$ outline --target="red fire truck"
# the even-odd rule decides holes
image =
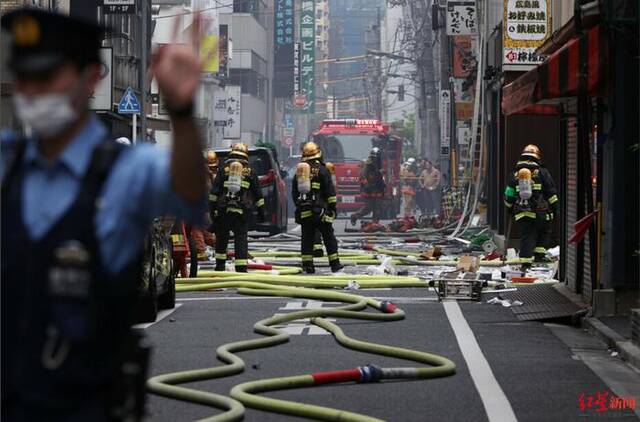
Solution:
[[[400,208],[400,195],[399,177],[402,154],[402,139],[389,134],[389,125],[385,124],[378,120],[358,119],[333,119],[323,121],[319,129],[313,133],[313,140],[322,148],[324,161],[334,163],[336,172],[336,187],[338,199],[337,207],[339,213],[352,212],[363,206],[360,194],[360,183],[359,176],[362,162],[367,158],[372,148],[377,147],[383,152],[383,166],[387,188],[384,199],[383,218],[395,218]]]

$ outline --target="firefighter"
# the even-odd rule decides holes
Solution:
[[[234,232],[235,258],[235,272],[247,272],[247,264],[248,250],[247,237],[249,223],[255,209],[257,209],[259,222],[263,222],[266,218],[265,203],[257,177],[249,165],[248,147],[244,144],[237,142],[232,148],[228,158],[216,177],[212,191],[212,198],[216,203],[216,246],[215,250],[216,266],[215,271],[224,271],[227,258],[227,249],[230,231]]]
[[[314,240],[313,253],[314,257],[324,257],[324,251],[321,234],[319,230],[317,230],[314,236]],[[323,162],[322,158],[318,161],[325,166],[331,177],[331,180],[335,189],[337,185],[336,182],[335,168],[334,164],[330,162],[324,163]]]
[[[549,241],[551,230],[551,224],[557,212],[558,197],[554,181],[549,172],[541,163],[541,151],[536,145],[527,145],[524,149],[518,162],[509,185],[505,189],[504,198],[505,204],[512,213],[520,228],[521,237],[520,258],[522,265],[522,270],[526,271],[534,261],[541,262],[546,260],[546,248]]]
[[[373,222],[378,224],[380,215],[380,204],[383,198],[386,187],[383,175],[382,162],[382,157],[379,148],[374,147],[371,151],[362,171],[360,179],[361,189],[361,196],[365,203],[361,209],[353,213],[350,218],[351,225],[355,226],[357,220],[372,212]]]
[[[204,152],[205,164],[205,170],[207,178],[207,189],[209,201],[208,207],[208,211],[205,215],[204,220],[204,224],[202,227],[196,226],[190,226],[191,235],[195,241],[197,249],[197,256],[198,260],[204,260],[207,258],[206,253],[206,246],[215,247],[214,224],[215,201],[213,201],[211,192],[218,168],[218,159],[215,150],[208,150]]]
[[[101,120],[89,110],[90,98],[101,78],[102,67],[99,50],[106,36],[103,28],[90,21],[33,8],[18,8],[2,16],[0,24],[12,37],[6,48],[13,77],[13,108],[26,133],[0,131],[2,187],[1,192],[1,342],[2,421],[105,421],[142,420],[145,412],[144,397],[148,347],[139,348],[141,332],[131,330],[141,276],[144,241],[150,225],[156,216],[172,214],[185,219],[198,219],[206,209],[206,191],[199,132],[193,116],[193,105],[202,70],[198,52],[193,48],[197,34],[185,44],[166,44],[154,56],[148,73],[156,81],[168,109],[174,141],[171,150],[142,145],[130,149],[115,140]]]
[[[417,164],[415,158],[411,157],[406,162],[401,170],[401,174],[402,186],[401,191],[403,195],[404,209],[404,217],[407,218],[413,217],[413,212],[415,205],[415,201],[418,173]]]
[[[293,180],[292,193],[296,206],[296,222],[301,224],[302,232],[301,246],[302,266],[304,271],[310,274],[315,272],[313,260],[313,252],[314,238],[316,231],[320,232],[326,248],[330,265],[332,272],[340,271],[343,267],[340,263],[338,252],[338,247],[332,224],[337,214],[336,206],[337,200],[334,186],[328,171],[321,161],[322,153],[318,145],[313,142],[308,142],[303,146],[301,163],[299,163]]]

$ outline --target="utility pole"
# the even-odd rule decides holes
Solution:
[[[443,180],[451,181],[451,158],[455,137],[455,117],[454,108],[455,102],[453,98],[454,90],[452,75],[453,64],[452,55],[452,46],[451,39],[446,33],[446,26],[443,21],[441,14],[437,19],[440,44],[440,90],[449,90],[450,94],[450,108],[449,112],[450,120],[449,126],[450,130],[449,139],[449,154],[445,154],[441,150],[440,159],[440,170]],[[438,14],[442,10],[438,8]],[[440,111],[444,114],[444,109]]]
[[[140,7],[141,30],[140,45],[140,53],[141,51],[139,74],[139,84],[141,96],[140,100],[141,108],[140,118],[142,138],[146,141],[147,131],[147,116],[146,112],[147,98],[147,80],[146,76],[147,66],[148,44],[148,34],[149,6],[151,1],[139,1]]]
[[[427,0],[407,2],[410,12],[410,17],[414,33],[414,55],[417,66],[418,87],[418,116],[420,128],[420,155],[432,161],[439,161],[440,156],[439,141],[439,121],[437,112],[438,108],[437,101],[433,53],[433,37],[431,23],[431,8]]]

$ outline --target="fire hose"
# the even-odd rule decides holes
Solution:
[[[346,305],[334,308],[305,310],[263,319],[254,325],[254,331],[268,337],[234,342],[217,347],[217,357],[225,365],[209,368],[191,370],[155,376],[147,382],[148,390],[152,393],[179,400],[208,406],[225,411],[204,420],[213,422],[242,420],[246,407],[278,413],[328,421],[374,422],[380,420],[373,417],[332,408],[263,397],[259,393],[290,389],[316,387],[329,384],[377,382],[384,380],[415,380],[449,376],[455,374],[455,364],[447,358],[425,352],[363,341],[349,337],[335,324],[325,318],[344,318],[374,321],[395,321],[404,319],[406,313],[389,302],[382,302],[368,297],[328,290],[316,290],[308,287],[334,288],[343,287],[348,280],[356,279],[361,286],[426,287],[426,282],[411,277],[333,276],[278,276],[270,274],[239,274],[222,273],[204,274],[203,279],[183,279],[177,287],[177,291],[188,291],[233,288],[240,294],[251,295],[302,298],[345,303]],[[230,390],[230,397],[185,387],[182,384],[231,376],[244,372],[245,362],[235,354],[244,351],[275,346],[289,341],[289,334],[272,326],[310,317],[311,323],[330,332],[340,345],[354,350],[416,362],[428,366],[393,368],[383,368],[371,365],[349,369],[252,381],[237,385]],[[380,312],[361,312],[368,308],[374,309]]]

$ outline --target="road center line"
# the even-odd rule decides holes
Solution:
[[[466,362],[472,379],[483,403],[489,422],[509,422],[517,420],[511,405],[504,392],[497,381],[476,339],[457,302],[452,301],[443,303],[444,308],[463,356]]]

